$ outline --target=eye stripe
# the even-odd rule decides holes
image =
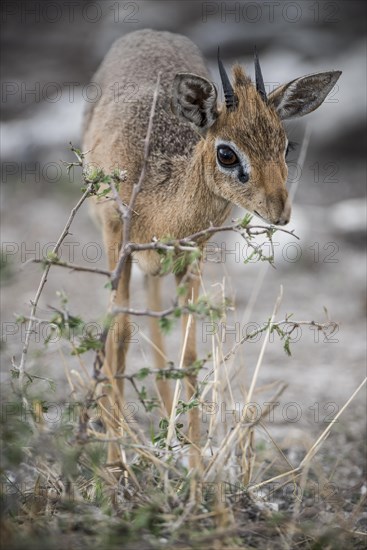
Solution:
[[[240,168],[238,175],[238,178],[241,183],[247,183],[249,179],[249,173],[244,171],[243,170],[241,165]]]

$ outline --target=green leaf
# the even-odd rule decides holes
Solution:
[[[176,307],[173,312],[173,314],[175,318],[179,318],[182,314],[182,309],[180,307]]]
[[[249,224],[251,221],[253,217],[252,214],[248,213],[241,219],[240,224],[240,225],[242,228],[246,228]]]
[[[71,355],[77,355],[82,354],[90,350],[94,350],[95,351],[103,349],[103,342],[101,342],[101,340],[94,337],[90,334],[88,334],[82,338],[79,345],[75,347],[75,348],[71,353]]]
[[[283,347],[285,351],[288,356],[291,356],[290,343],[290,338],[289,336],[285,339]]]
[[[173,320],[167,317],[163,317],[159,319],[159,324],[160,330],[165,334],[167,334],[172,330],[173,326]]]
[[[111,191],[111,187],[109,186],[104,189],[104,190],[97,193],[96,192],[97,197],[101,198],[107,195]]]
[[[245,258],[244,263],[244,264],[248,264],[255,256],[258,256],[258,251],[256,250],[254,250],[250,255]]]
[[[47,255],[47,259],[52,262],[55,263],[59,263],[60,261],[60,259],[58,255],[52,251],[50,251]]]
[[[17,315],[15,318],[15,322],[19,324],[23,324],[27,322],[27,320],[25,316],[21,315]]]
[[[149,368],[142,368],[135,375],[138,380],[142,380],[147,377],[150,373],[151,372]]]
[[[182,297],[186,295],[187,291],[187,285],[183,284],[181,284],[176,288],[177,296]]]

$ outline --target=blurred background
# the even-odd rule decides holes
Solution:
[[[293,358],[288,358],[277,342],[270,344],[260,376],[260,384],[282,379],[290,385],[282,399],[302,403],[302,421],[291,429],[319,433],[309,409],[317,401],[322,408],[332,401],[340,408],[363,378],[365,367],[365,226],[366,222],[365,191],[366,174],[365,155],[366,50],[365,1],[265,2],[129,1],[19,2],[2,2],[2,114],[1,133],[2,175],[1,185],[3,294],[2,345],[4,389],[8,388],[11,357],[19,361],[23,336],[13,314],[27,314],[42,272],[41,267],[26,261],[46,255],[57,239],[80,192],[80,172],[67,177],[62,160],[73,160],[67,143],[81,146],[81,120],[87,102],[95,101],[95,88],[89,85],[98,66],[115,39],[137,29],[148,27],[185,34],[199,46],[207,60],[215,82],[219,82],[215,56],[219,44],[226,67],[238,60],[253,77],[253,50],[255,43],[260,55],[264,78],[269,88],[308,73],[333,69],[344,71],[336,86],[320,109],[307,117],[310,144],[302,173],[297,171],[297,149],[290,156],[290,184],[297,186],[291,227],[299,237],[298,248],[290,248],[293,239],[276,234],[276,270],[261,263],[243,264],[243,247],[234,236],[215,236],[214,241],[224,252],[205,264],[205,284],[208,292],[214,292],[226,275],[225,291],[237,306],[228,323],[234,323],[264,322],[270,315],[281,284],[285,290],[279,318],[293,311],[295,320],[325,320],[324,306],[340,327],[334,343],[325,343],[308,329],[294,345]],[[50,317],[49,305],[59,306],[56,290],[63,289],[69,297],[71,313],[78,313],[91,322],[102,318],[108,301],[108,292],[99,276],[53,268],[40,301],[39,317]],[[63,260],[106,267],[100,234],[84,207],[79,213],[62,248]],[[28,359],[31,370],[60,379],[57,391],[65,396],[64,343],[50,344],[45,353],[37,341],[46,335],[35,334]],[[249,344],[239,352],[233,369],[240,372],[240,386],[250,380],[261,343]],[[139,339],[130,347],[130,369],[151,365],[145,320],[139,324]],[[350,437],[360,438],[364,401],[361,395],[351,409],[352,424],[348,426]],[[132,303],[137,307],[144,305],[144,277],[135,269]],[[178,326],[167,341],[167,356],[176,362],[180,331]],[[288,128],[291,139],[301,144],[306,128],[303,118]],[[170,277],[165,284],[165,302],[169,305],[175,291]],[[199,326],[200,353],[205,355],[210,347]],[[224,348],[230,350],[238,334],[224,335]],[[76,358],[66,357],[70,367],[79,369]],[[89,371],[92,365],[92,355],[83,358]],[[289,436],[290,424],[284,426]]]

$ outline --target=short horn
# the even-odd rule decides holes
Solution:
[[[265,103],[268,103],[268,100],[266,92],[263,78],[261,69],[257,52],[256,46],[255,45],[254,52],[255,76],[256,82],[256,88],[258,92],[262,98]]]
[[[235,94],[226,71],[220,57],[219,45],[218,47],[218,64],[222,85],[223,87],[226,106],[228,110],[235,110],[237,106],[238,102],[237,96]]]

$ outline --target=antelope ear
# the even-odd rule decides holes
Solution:
[[[179,118],[192,124],[197,131],[202,135],[214,123],[218,115],[217,106],[217,92],[215,86],[206,79],[190,73],[181,73],[176,75],[173,85],[171,105],[173,113]]]
[[[303,116],[317,109],[323,102],[341,75],[341,71],[332,71],[317,73],[301,77],[275,89],[269,96],[269,104],[275,108],[281,119],[289,119]]]

